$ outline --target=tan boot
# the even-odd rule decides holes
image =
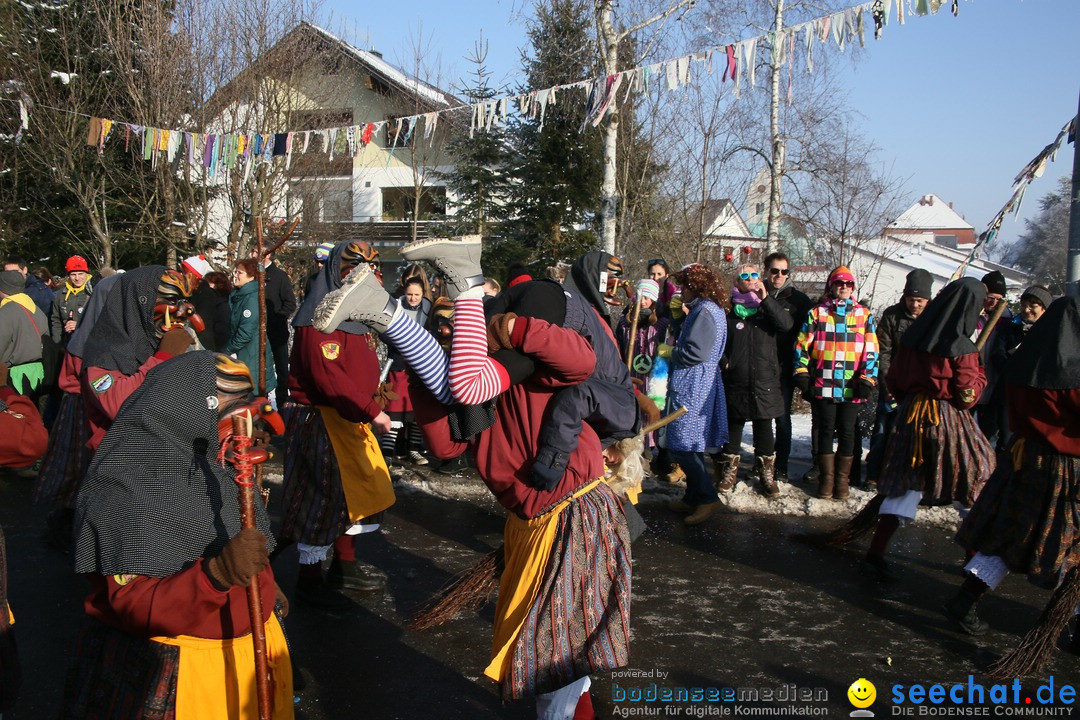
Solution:
[[[693,513],[684,518],[683,522],[687,525],[696,525],[702,523],[712,515],[721,505],[720,501],[697,506]]]
[[[819,479],[819,486],[817,497],[824,499],[831,499],[833,495],[835,472],[835,454],[820,454],[818,457]]]
[[[667,504],[668,509],[674,512],[685,513],[689,514],[694,512],[697,507],[682,500],[670,500]]]
[[[731,491],[737,483],[740,457],[738,454],[729,454],[725,453],[718,456],[718,459],[714,458],[714,485],[718,493],[725,493]]]
[[[763,495],[769,498],[775,498],[780,496],[780,491],[776,483],[775,476],[775,465],[776,455],[774,454],[767,456],[757,456],[755,462],[759,475],[758,491]]]
[[[669,473],[663,476],[663,480],[669,483],[675,484],[684,482],[686,477],[685,473],[678,464],[673,464],[672,469]]]
[[[838,500],[845,500],[849,498],[849,485],[851,468],[853,463],[853,456],[849,455],[847,456],[837,455],[835,458],[835,487],[833,488],[832,497]]]

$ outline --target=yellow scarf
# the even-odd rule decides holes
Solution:
[[[0,301],[0,307],[2,307],[10,302],[15,302],[23,307],[32,314],[37,310],[36,306],[30,296],[24,293],[18,293],[13,295],[10,295]]]
[[[71,295],[77,295],[84,291],[88,287],[89,281],[85,282],[83,285],[77,288],[71,285],[70,280],[66,280],[65,283],[66,290],[65,295],[65,301],[70,298]]]

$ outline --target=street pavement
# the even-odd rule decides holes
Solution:
[[[720,512],[700,527],[686,527],[663,504],[679,490],[649,482],[639,507],[650,529],[634,546],[631,667],[594,679],[592,691],[598,717],[696,717],[773,714],[848,716],[854,709],[846,691],[860,677],[876,685],[877,699],[868,709],[879,717],[926,711],[928,704],[895,706],[893,696],[915,685],[965,683],[993,684],[980,669],[1013,646],[1036,621],[1049,595],[1014,576],[979,606],[992,631],[977,639],[955,633],[938,611],[959,585],[962,553],[946,528],[921,525],[898,532],[891,554],[900,579],[884,586],[856,573],[866,541],[842,550],[824,550],[790,540],[792,532],[832,526],[836,518],[741,512]],[[386,592],[352,595],[356,608],[334,615],[294,605],[285,623],[297,671],[297,717],[313,720],[348,718],[535,718],[531,702],[502,703],[495,687],[481,673],[488,660],[493,603],[433,630],[412,633],[403,626],[415,609],[455,575],[500,544],[504,513],[472,472],[449,478],[421,469],[409,469],[396,482],[398,501],[387,514],[383,532],[357,540],[358,555],[388,575]],[[24,676],[16,718],[55,718],[81,614],[85,583],[70,570],[70,557],[44,547],[39,539],[48,509],[31,504],[31,481],[7,475],[0,478],[0,519],[8,540],[10,592]],[[1036,692],[1053,677],[1058,701],[1062,684],[1080,684],[1080,658],[1059,650],[1041,674],[1018,685],[1017,703],[986,708],[990,715],[1071,713],[1069,705],[1040,706]],[[291,597],[296,577],[296,550],[288,549],[273,562],[280,584]],[[272,512],[281,494],[271,467]],[[789,501],[804,492],[797,484],[783,487]],[[675,699],[683,688],[689,700],[652,701],[667,692]]]

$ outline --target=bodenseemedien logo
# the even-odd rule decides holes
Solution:
[[[850,717],[874,717],[874,713],[868,709],[874,702],[876,698],[876,688],[870,681],[864,678],[859,678],[848,688],[847,695],[849,702],[857,709],[850,713]]]

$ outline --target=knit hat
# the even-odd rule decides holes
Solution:
[[[204,255],[198,255],[189,257],[182,261],[181,268],[201,278],[213,270],[212,266],[207,261]]]
[[[932,290],[933,282],[931,274],[927,271],[923,269],[915,269],[906,275],[906,284],[903,293],[904,297],[930,299],[932,295]]]
[[[328,259],[330,252],[334,247],[335,243],[327,241],[320,244],[317,247],[314,254],[314,259],[318,262],[324,262]]]
[[[1027,298],[1035,301],[1041,304],[1044,309],[1049,307],[1053,300],[1053,296],[1048,288],[1042,285],[1033,285],[1025,290],[1021,296],[1021,300]]]
[[[1006,281],[1004,275],[999,271],[991,271],[980,279],[987,288],[988,293],[997,294],[1003,296],[1007,293]]]
[[[830,274],[828,279],[827,286],[830,287],[838,281],[844,281],[855,282],[854,276],[851,270],[847,267],[841,265],[834,269]]]
[[[17,270],[0,271],[0,293],[8,296],[24,292],[25,288],[25,280],[21,273]]]
[[[88,265],[86,259],[78,255],[73,255],[67,259],[65,266],[65,272],[69,273],[79,271],[88,272]]]
[[[655,302],[659,299],[659,285],[653,279],[640,279],[637,285],[637,291],[640,295],[642,299],[649,299]]]

